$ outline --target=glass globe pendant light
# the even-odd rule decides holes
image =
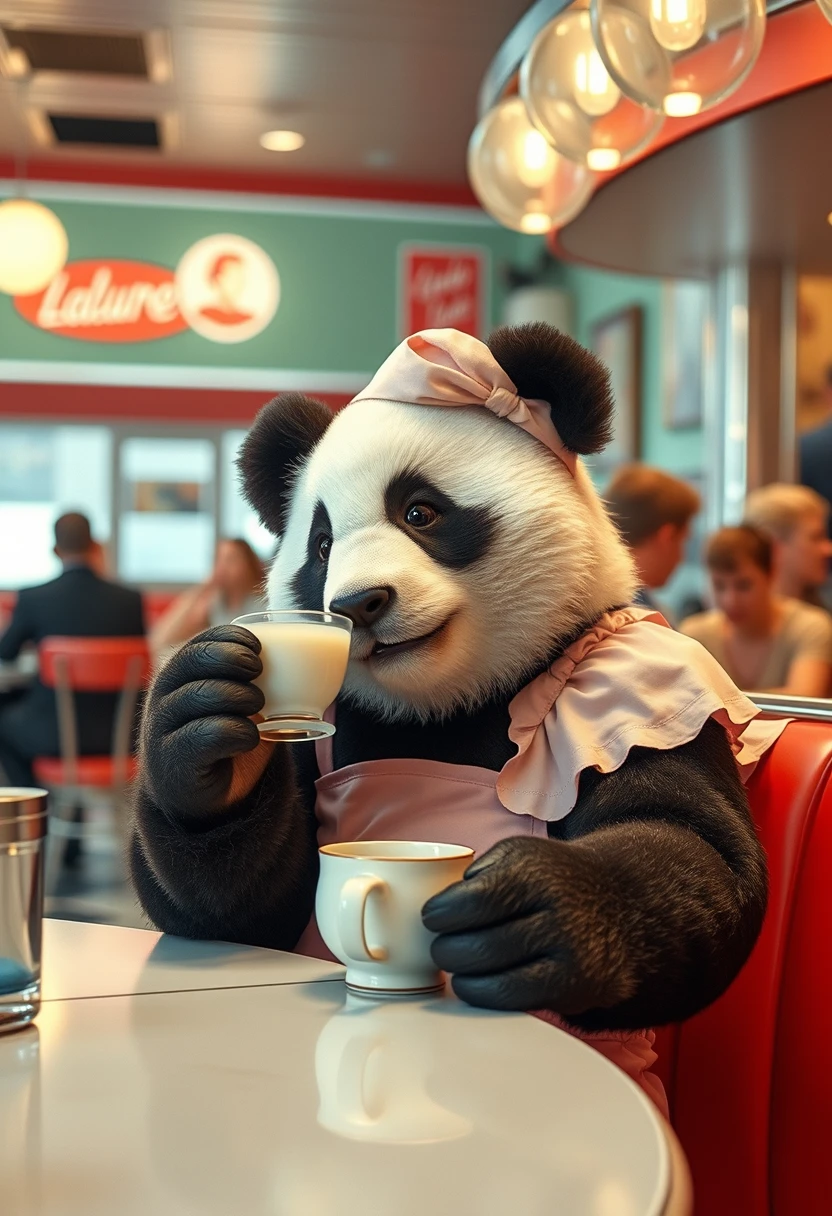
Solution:
[[[68,251],[68,238],[63,225],[55,213],[41,204],[25,198],[15,198],[0,203],[0,291],[14,296],[33,294],[45,288],[64,266]]]
[[[554,19],[537,36],[524,59],[520,73],[520,92],[533,122],[557,151],[596,170],[611,170],[630,160],[646,147],[662,125],[662,115],[624,95],[607,70],[594,44],[589,14],[586,9],[570,9]]]
[[[593,35],[600,57],[619,89],[633,101],[675,117],[688,116],[713,107],[734,92],[749,74],[760,52],[764,36],[766,16],[765,0],[591,0],[590,12]]]
[[[468,174],[471,185],[483,208],[504,226],[525,233],[545,233],[568,222],[578,214],[588,200],[593,190],[594,176],[584,165],[560,155],[531,123],[522,100],[518,95],[502,100],[480,120],[471,137],[468,148]]]

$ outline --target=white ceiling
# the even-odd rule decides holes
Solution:
[[[170,83],[156,84],[104,77],[39,74],[18,85],[0,77],[0,156],[24,144],[30,156],[114,163],[123,160],[217,168],[460,184],[465,181],[465,147],[475,121],[476,92],[490,59],[528,4],[526,0],[13,0],[0,0],[0,24],[106,31],[169,30],[173,67]],[[174,132],[174,145],[164,151],[94,151],[77,148],[43,149],[35,140],[25,113],[48,109],[66,113],[166,118]],[[260,133],[274,127],[301,131],[307,144],[294,153],[270,153],[258,147]]]

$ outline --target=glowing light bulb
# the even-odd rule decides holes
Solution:
[[[56,214],[41,204],[29,199],[11,199],[0,203],[0,291],[13,296],[33,294],[44,289],[64,266],[68,252],[68,239],[64,227]]]
[[[683,117],[698,114],[702,107],[702,98],[697,92],[680,92],[668,94],[664,99],[663,104],[664,113],[672,117]]]
[[[657,41],[669,52],[680,52],[691,48],[698,43],[704,31],[707,19],[706,0],[650,0],[650,26]]]
[[[608,73],[595,47],[588,50],[582,50],[575,56],[575,99],[583,111],[591,117],[605,115],[615,108],[621,97],[621,92]]]
[[[530,129],[524,133],[520,169],[520,177],[524,184],[532,188],[540,187],[546,182],[551,170],[552,150],[543,135],[536,130]]]
[[[621,153],[617,149],[605,147],[598,147],[588,150],[586,158],[588,167],[595,171],[609,171],[618,167],[622,161]]]
[[[551,220],[547,215],[540,212],[529,211],[521,218],[521,227],[524,232],[531,234],[543,234],[549,231],[553,225]]]

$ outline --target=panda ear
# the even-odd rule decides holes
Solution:
[[[608,369],[595,356],[566,334],[545,323],[536,322],[515,327],[505,326],[494,331],[487,343],[497,362],[514,382],[520,397],[545,400],[550,405],[552,420],[566,449],[584,455],[600,451],[611,440],[614,406]]]
[[[325,432],[332,419],[332,411],[324,404],[299,392],[287,392],[273,399],[260,410],[241,448],[237,461],[244,495],[257,513],[265,527],[275,535],[281,535],[285,527],[294,476],[297,469],[308,457]]]

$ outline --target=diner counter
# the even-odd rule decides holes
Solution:
[[[533,1017],[476,1011],[451,997],[379,1002],[346,995],[339,968],[266,951],[162,938],[142,931],[46,921],[46,1000],[35,1027],[0,1038],[0,1211],[20,1216],[260,1216],[408,1216],[419,1213],[627,1216],[690,1212],[686,1167],[675,1142],[649,1100],[623,1074],[587,1046]]]

